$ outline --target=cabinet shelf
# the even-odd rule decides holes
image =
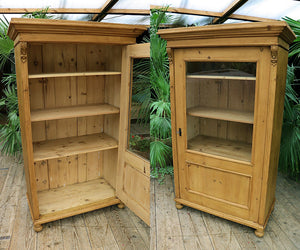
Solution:
[[[231,76],[213,75],[187,75],[187,78],[190,79],[208,79],[225,80],[248,80],[255,81],[256,79],[256,77],[248,76]]]
[[[229,140],[206,136],[200,135],[188,140],[188,150],[191,150],[206,153],[234,159],[239,160],[250,162],[251,160],[251,144],[247,143]]]
[[[187,110],[187,114],[191,116],[207,118],[214,119],[229,121],[238,122],[242,123],[253,124],[254,120],[254,116],[253,112],[236,111],[236,110],[221,109],[215,108],[203,107],[197,106],[199,107],[190,108]]]
[[[115,190],[103,179],[96,179],[85,182],[69,185],[62,187],[38,192],[40,219],[41,220],[47,221],[47,217],[53,218],[54,215],[57,214],[57,216],[64,217],[64,213],[69,215],[72,214],[72,215],[82,213],[82,209],[89,211],[106,206],[109,204],[113,205],[120,202],[115,195]]]
[[[103,71],[99,72],[76,72],[58,73],[48,73],[36,74],[32,74],[28,75],[29,80],[30,79],[47,78],[68,77],[76,77],[95,76],[104,76],[117,75],[121,75],[121,72],[111,71]]]
[[[59,139],[37,142],[33,144],[33,155],[34,161],[38,161],[63,157],[85,153],[111,149],[118,147],[118,141],[104,133],[94,134],[82,136],[75,137],[71,137]]]
[[[61,119],[81,117],[110,114],[117,114],[121,111],[117,108],[111,105],[107,104],[97,104],[95,105],[88,105],[76,106],[59,108],[47,109],[33,110],[31,113],[31,120],[32,122],[43,121]]]

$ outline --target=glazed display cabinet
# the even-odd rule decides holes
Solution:
[[[258,23],[230,24],[200,27],[178,28],[161,30],[157,33],[167,41],[170,66],[172,121],[174,173],[177,209],[185,205],[255,228],[256,236],[263,236],[265,227],[275,202],[275,191],[283,112],[287,63],[289,44],[294,40],[295,36],[285,22]]]
[[[120,207],[126,205],[148,224],[150,220],[149,215],[150,204],[149,197],[150,182],[149,175],[150,170],[149,162],[128,151],[128,124],[130,107],[132,64],[134,58],[144,58],[150,55],[149,44],[141,45],[136,44],[136,38],[146,30],[145,26],[72,21],[32,19],[12,19],[9,27],[8,34],[15,44],[15,58],[24,165],[26,178],[28,201],[36,232],[42,230],[42,224],[52,221],[116,204]]]

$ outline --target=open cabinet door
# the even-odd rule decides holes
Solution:
[[[120,122],[119,145],[119,160],[117,178],[116,192],[119,199],[148,225],[150,224],[150,161],[143,157],[133,151],[129,142],[132,136],[131,131],[131,112],[133,77],[133,63],[139,60],[149,60],[150,56],[150,43],[147,44],[142,44],[130,45],[123,48],[122,61],[121,99],[120,112]]]

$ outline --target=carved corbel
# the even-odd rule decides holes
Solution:
[[[271,62],[273,66],[276,66],[278,58],[278,46],[273,46],[275,45],[271,46]]]
[[[20,57],[22,58],[20,58],[22,62],[23,63],[27,62],[27,43],[25,42],[23,42],[19,45],[21,46],[20,51],[21,52],[20,55],[21,53]]]
[[[172,49],[171,48],[167,48],[167,51],[169,63],[170,67],[173,63],[173,56]]]

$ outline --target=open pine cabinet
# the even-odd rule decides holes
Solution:
[[[136,38],[146,30],[145,26],[56,20],[28,19],[12,19],[9,27],[8,34],[15,44],[15,54],[18,96],[24,164],[27,188],[27,197],[36,232],[42,230],[42,224],[52,221],[116,204],[121,208],[126,205],[149,225],[150,218],[150,195],[149,162],[133,153],[128,154],[128,125],[130,104],[133,58],[145,58],[150,56],[149,44],[136,44]]]
[[[170,66],[173,153],[176,208],[180,209],[185,205],[255,228],[257,236],[262,237],[269,217],[274,207],[277,170],[280,144],[285,88],[286,73],[289,45],[296,37],[285,22],[256,23],[229,24],[200,27],[179,28],[159,30],[158,34],[167,41]]]

